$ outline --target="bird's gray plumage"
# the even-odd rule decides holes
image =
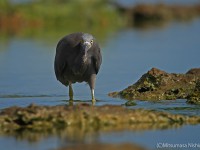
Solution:
[[[60,82],[66,86],[73,83],[78,82],[82,82],[84,81],[88,83],[91,89],[91,91],[94,90],[95,86],[95,80],[100,68],[100,66],[102,62],[102,58],[101,51],[97,42],[96,42],[94,37],[90,34],[86,33],[80,33],[82,32],[78,33],[73,33],[66,36],[61,39],[58,43],[56,49],[56,53],[54,65],[55,73],[56,77]]]

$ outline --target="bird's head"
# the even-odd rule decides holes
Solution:
[[[87,55],[87,51],[92,47],[94,40],[94,38],[91,34],[85,33],[82,35],[81,44],[81,46],[83,51],[85,55],[86,57]]]

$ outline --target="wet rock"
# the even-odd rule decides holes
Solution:
[[[128,100],[125,104],[125,106],[133,106],[137,105],[135,101],[131,100],[129,102]]]
[[[43,106],[31,105],[25,108],[19,107],[12,107],[2,110],[0,114],[0,129],[6,130],[32,129],[30,130],[41,131],[50,130],[53,128],[66,128],[72,127],[96,129],[123,128],[136,124],[141,124],[145,123],[149,124],[164,125],[190,123],[200,123],[200,117],[192,117],[180,115],[176,115],[167,113],[141,109],[131,110],[118,106],[107,105],[98,107],[88,105],[66,106]]]
[[[137,99],[142,100],[165,100],[184,99],[190,99],[189,103],[196,103],[194,101],[198,101],[199,103],[200,91],[199,93],[200,68],[191,69],[185,74],[168,73],[164,71],[160,70],[156,68],[153,68],[146,73],[134,84],[119,92],[115,92],[109,93],[109,96],[116,97],[120,97],[129,100],[133,100]],[[194,100],[193,102],[192,99]]]

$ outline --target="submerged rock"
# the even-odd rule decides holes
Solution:
[[[164,71],[160,70],[156,68],[153,68],[146,73],[134,84],[119,92],[115,92],[109,93],[109,96],[116,97],[120,97],[129,100],[139,99],[140,100],[165,100],[184,99],[188,99],[188,102],[193,103],[192,99],[199,102],[200,94],[199,90],[200,74],[200,68],[191,69],[185,74],[168,73]]]
[[[189,124],[193,124],[200,123],[200,117],[194,116],[188,116],[171,114],[164,112],[159,112],[150,110],[138,109],[132,110],[118,106],[107,105],[98,107],[85,104],[74,106],[43,106],[31,105],[25,108],[19,107],[12,107],[2,110],[0,114],[0,131],[10,131],[22,129],[29,129],[33,131],[49,131],[53,129],[58,129],[69,128],[71,132],[73,128],[77,129],[94,130],[109,130],[133,128],[134,129],[140,128],[140,124],[142,130],[150,128],[166,128],[172,125],[181,125],[185,123]]]
[[[119,144],[113,144],[97,143],[93,143],[89,144],[77,144],[70,146],[68,146],[61,148],[55,150],[124,150],[122,149],[127,150],[146,150],[146,148],[144,148],[141,146],[134,144],[127,143]]]

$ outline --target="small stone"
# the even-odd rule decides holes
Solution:
[[[129,102],[128,100],[125,104],[125,106],[133,106],[137,105],[135,101],[131,100]]]

